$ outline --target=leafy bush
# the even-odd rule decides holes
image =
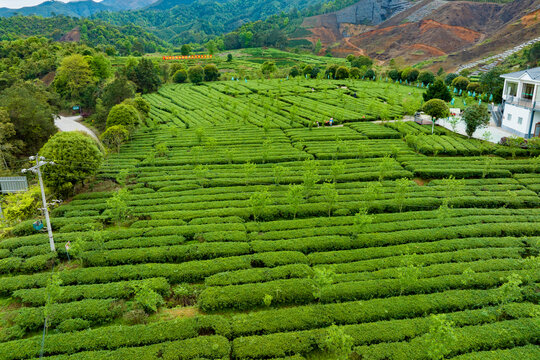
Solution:
[[[130,105],[124,104],[114,105],[109,114],[107,120],[106,127],[108,128],[117,125],[122,125],[131,132],[138,126],[140,122],[140,118],[137,109]]]
[[[117,152],[120,150],[120,146],[126,142],[129,138],[129,132],[124,125],[115,125],[108,128],[105,132],[101,134],[100,138],[104,145],[109,149]]]
[[[186,82],[188,78],[188,74],[186,70],[185,69],[181,69],[177,71],[176,71],[173,76],[173,81],[176,83],[182,83]]]
[[[76,185],[80,184],[86,179],[96,173],[103,160],[103,155],[99,149],[95,141],[87,135],[77,132],[62,132],[53,136],[43,147],[40,152],[40,156],[44,156],[48,160],[54,161],[55,165],[46,165],[42,175],[45,183],[57,192],[66,195],[71,193]]]

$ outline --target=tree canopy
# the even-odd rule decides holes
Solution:
[[[0,94],[0,107],[5,108],[15,131],[15,134],[9,138],[19,142],[21,152],[29,154],[35,153],[57,130],[54,124],[53,113],[55,112],[50,104],[51,96],[44,88],[39,85],[28,82],[18,82]]]
[[[95,141],[87,135],[79,132],[61,132],[50,138],[40,151],[40,155],[50,160],[54,161],[55,165],[46,165],[43,174],[45,184],[57,193],[66,196],[72,193],[75,186],[82,183],[86,179],[95,174],[102,162],[103,156]]]
[[[470,138],[478,128],[484,127],[489,124],[490,117],[488,112],[487,107],[481,105],[475,104],[467,107],[464,112],[462,118],[466,125],[466,133]]]

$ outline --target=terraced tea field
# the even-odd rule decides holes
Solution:
[[[539,359],[540,321],[539,315],[540,165],[536,154],[468,140],[439,129],[434,136],[417,124],[375,124],[363,120],[376,119],[381,112],[402,116],[401,96],[412,88],[376,88],[368,98],[369,82],[270,81],[212,83],[204,86],[178,85],[166,87],[149,96],[154,126],[139,130],[118,154],[111,155],[99,173],[98,182],[116,182],[127,190],[83,193],[54,211],[52,221],[58,252],[57,258],[50,254],[47,235],[33,231],[31,220],[15,226],[12,237],[0,241],[0,317],[0,360],[47,358],[52,359],[347,359],[488,359]],[[345,126],[307,128],[315,121],[325,121],[330,116]],[[42,349],[42,329],[47,316],[48,329]],[[70,263],[64,244],[71,242]]]

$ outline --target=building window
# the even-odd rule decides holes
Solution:
[[[512,96],[516,96],[517,94],[517,83],[515,83],[509,82],[507,85],[508,91],[508,95]]]
[[[520,124],[521,125],[523,121],[523,118],[522,117],[518,117],[518,124]]]
[[[532,100],[534,91],[534,85],[532,84],[523,84],[523,92],[522,96],[523,98],[528,100]]]
[[[508,114],[507,119],[509,121],[511,121],[512,117],[512,114]]]

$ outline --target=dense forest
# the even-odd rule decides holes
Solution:
[[[45,37],[52,40],[79,41],[83,44],[105,50],[111,55],[117,53],[121,55],[138,55],[165,50],[169,45],[154,35],[147,32],[143,28],[130,24],[119,26],[109,24],[100,20],[82,19],[65,16],[58,16],[47,18],[36,16],[25,17],[20,15],[8,18],[0,18],[0,40],[14,40],[34,36]],[[65,35],[76,29],[68,36]]]
[[[196,0],[187,5],[169,1],[161,1],[144,10],[120,12],[103,12],[95,15],[94,17],[117,25],[134,24],[144,27],[161,38],[176,44],[180,44],[188,42],[197,43],[202,43],[217,35],[232,31],[248,22],[263,20],[273,15],[299,11],[304,11],[308,14],[317,14],[325,9],[338,8],[351,1],[333,1],[327,4],[319,0],[296,0],[288,1],[282,0],[269,2],[262,0],[252,0],[208,1]]]

